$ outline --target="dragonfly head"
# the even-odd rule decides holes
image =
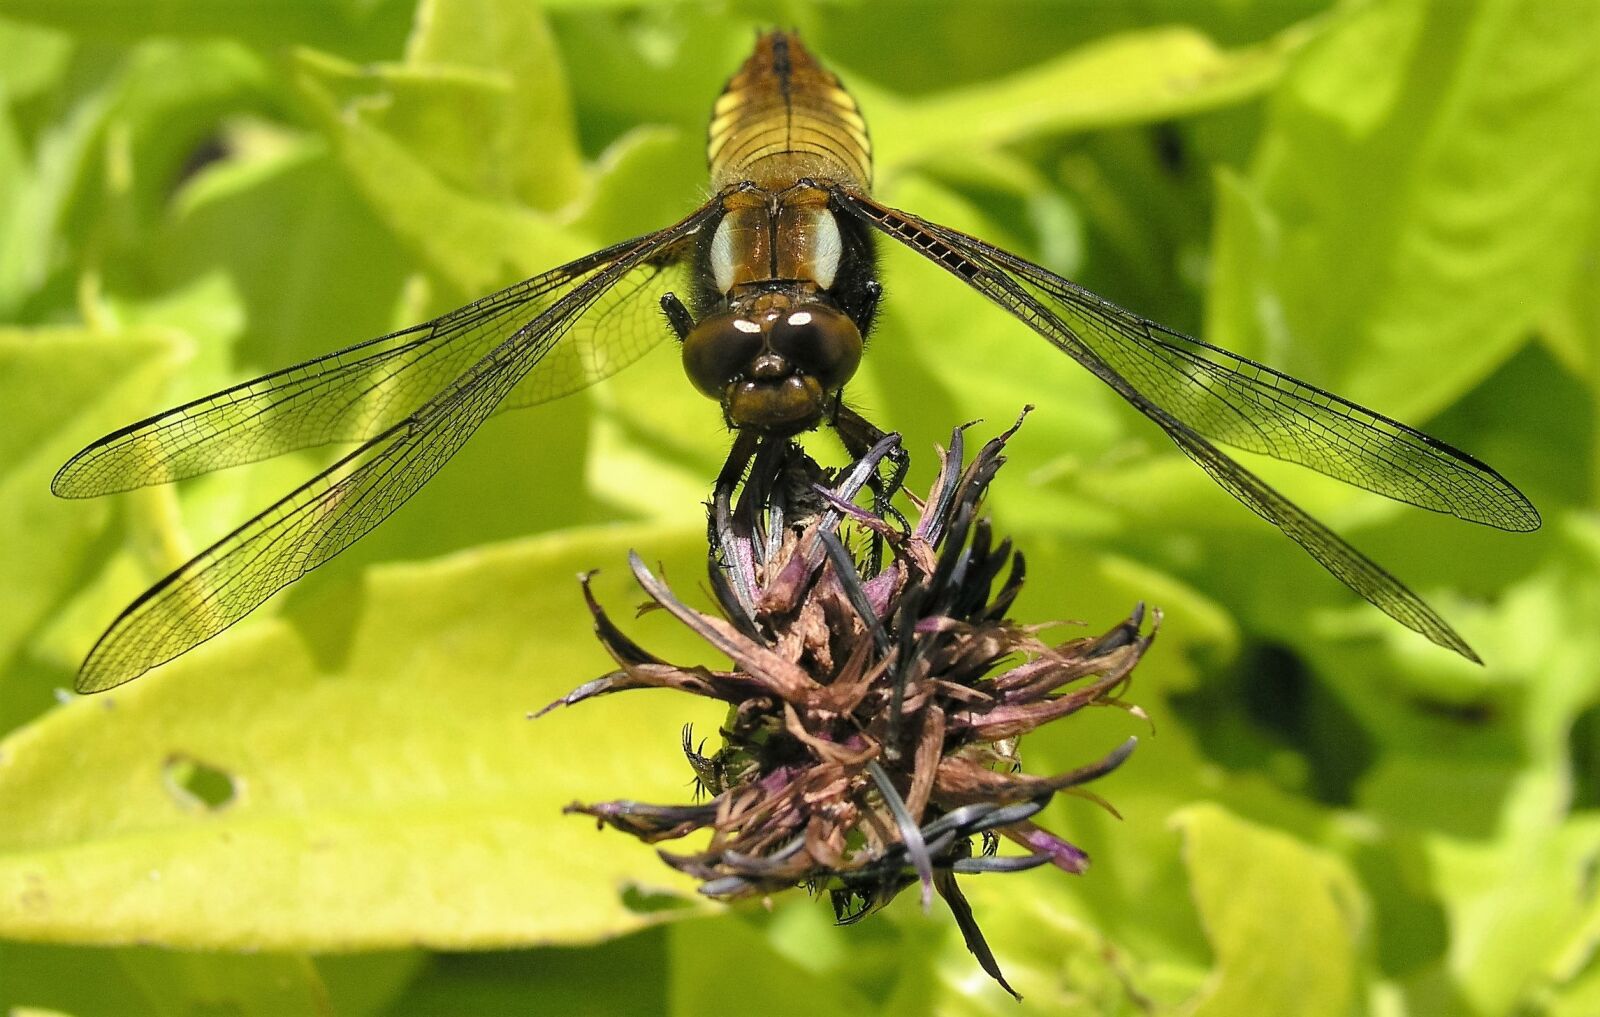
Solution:
[[[729,309],[706,315],[695,325],[682,344],[685,371],[699,392],[719,401],[731,426],[773,433],[797,433],[819,425],[830,400],[853,375],[860,361],[864,341],[854,320],[820,295],[795,296],[780,292],[764,292],[750,300],[735,299]]]

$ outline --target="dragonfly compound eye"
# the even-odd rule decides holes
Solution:
[[[863,346],[859,330],[848,317],[832,307],[812,304],[795,309],[766,308],[755,314],[726,311],[706,316],[690,332],[683,344],[684,369],[699,391],[720,401],[730,425],[775,433],[793,433],[817,426],[824,416],[828,398],[856,371]]]
[[[859,366],[863,347],[860,331],[850,318],[835,308],[818,304],[807,304],[786,313],[773,322],[768,342],[770,349],[785,359],[797,373],[815,378],[825,392],[834,393],[851,378]]]
[[[739,379],[762,351],[765,343],[762,325],[740,314],[723,312],[709,315],[696,324],[684,341],[682,353],[685,371],[694,386],[703,394],[720,402],[725,398],[729,386]]]

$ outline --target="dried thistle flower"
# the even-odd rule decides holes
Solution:
[[[789,439],[764,439],[736,448],[713,506],[708,574],[722,613],[708,616],[687,606],[633,554],[631,569],[648,596],[734,662],[731,670],[676,666],[647,652],[619,630],[583,584],[598,636],[619,666],[540,711],[627,689],[669,686],[729,703],[721,749],[703,755],[685,728],[684,749],[706,802],[666,807],[625,800],[567,807],[652,843],[710,828],[710,845],[692,854],[658,853],[666,863],[702,881],[701,893],[726,900],[802,886],[830,893],[838,921],[855,922],[917,883],[925,910],[935,890],[947,901],[970,949],[987,972],[1013,996],[956,882],[957,874],[1019,871],[1048,863],[1077,874],[1088,866],[1084,851],[1030,821],[1059,790],[1102,801],[1081,786],[1115,769],[1134,748],[1134,737],[1095,763],[1047,778],[1020,773],[1017,737],[1092,704],[1128,707],[1117,698],[1155,634],[1142,635],[1143,606],[1102,636],[1047,644],[1033,628],[1005,618],[1024,584],[1024,559],[1006,540],[996,543],[978,507],[1021,420],[963,464],[963,429],[958,429],[913,527],[885,504],[869,512],[854,502],[897,449],[898,436],[889,435],[834,481]],[[1025,856],[997,856],[998,836],[1024,847]],[[849,553],[846,540],[870,545],[865,554]],[[730,495],[750,463],[736,505]]]

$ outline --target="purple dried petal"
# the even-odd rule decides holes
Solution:
[[[1034,854],[1046,854],[1055,866],[1072,874],[1080,874],[1087,870],[1090,860],[1088,854],[1076,846],[1029,821],[1023,821],[1003,828],[999,831]]]
[[[630,552],[630,565],[639,583],[653,599],[714,647],[725,654],[758,683],[786,699],[802,698],[816,683],[798,666],[745,637],[733,626],[721,618],[705,615],[693,610],[673,596],[669,588],[653,575],[636,552]]]
[[[563,809],[563,814],[584,814],[592,816],[602,823],[633,834],[648,842],[682,837],[713,822],[718,812],[718,801],[687,806],[662,806],[628,800],[618,800],[590,805],[574,802]]]

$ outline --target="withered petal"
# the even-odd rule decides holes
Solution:
[[[1105,673],[1093,683],[1071,693],[1030,702],[1004,703],[987,708],[973,708],[958,712],[952,718],[952,727],[969,729],[975,737],[984,740],[996,740],[1026,733],[1046,723],[1068,715],[1110,695],[1113,690],[1124,683],[1154,637],[1153,633],[1098,660]]]
[[[954,874],[948,871],[942,871],[935,876],[936,888],[947,903],[963,936],[965,944],[984,970],[1003,988],[1019,1002],[1023,998],[1006,980],[978,925],[973,911],[958,887]]]
[[[563,808],[563,814],[585,814],[593,817],[602,823],[632,834],[647,842],[678,838],[713,822],[717,813],[717,800],[688,806],[663,806],[629,800],[617,800],[590,805],[574,802]]]
[[[1033,854],[1044,854],[1056,867],[1073,874],[1080,874],[1087,870],[1090,862],[1088,854],[1078,847],[1028,820],[999,828],[998,832],[1017,843]]]
[[[651,600],[733,661],[731,672],[675,667],[650,655],[613,625],[584,586],[597,631],[620,670],[580,687],[553,707],[632,687],[669,686],[730,702],[721,748],[708,756],[686,742],[692,768],[719,796],[689,812],[625,801],[573,808],[648,841],[709,827],[709,841],[698,853],[657,852],[664,863],[698,879],[705,895],[728,900],[800,886],[829,893],[841,924],[858,920],[919,883],[924,909],[936,891],[949,903],[968,948],[991,976],[1012,994],[956,880],[956,874],[1012,872],[1047,864],[1080,873],[1089,861],[1083,850],[1032,822],[1058,792],[1100,800],[1082,786],[1113,771],[1132,751],[1133,738],[1097,762],[1046,778],[1020,774],[1013,737],[1090,705],[1115,704],[1155,632],[1142,636],[1143,606],[1102,636],[1048,643],[1041,630],[1007,619],[1027,574],[1022,554],[993,530],[980,507],[1020,420],[965,461],[965,428],[956,428],[938,474],[913,526],[882,508],[881,465],[899,439],[888,434],[862,459],[832,481],[787,437],[740,435],[713,493],[709,576],[719,615],[691,610],[632,553],[629,565]],[[995,857],[998,832],[1028,849],[1023,856]],[[858,559],[847,550],[865,535],[873,548]],[[871,509],[856,505],[872,482],[876,501]]]
[[[596,570],[592,570],[579,575],[582,594],[593,619],[598,638],[617,663],[623,665],[644,663],[665,664],[663,660],[638,645],[615,625],[593,595],[591,580]]]
[[[876,761],[867,763],[867,769],[896,822],[904,848],[921,881],[922,887],[921,903],[925,914],[931,906],[934,872],[928,848],[916,820],[911,814],[888,775]]]
[[[630,565],[639,583],[653,599],[714,647],[728,656],[755,681],[786,700],[797,700],[817,684],[798,666],[743,635],[731,624],[722,619],[695,611],[677,599],[666,585],[654,576],[636,552],[630,552]]]
[[[1135,749],[1138,739],[1131,736],[1114,750],[1098,761],[1058,775],[1045,777],[1016,773],[999,773],[960,757],[946,757],[940,761],[935,789],[942,800],[975,798],[987,801],[1009,802],[1027,800],[1083,784],[1105,776],[1121,765]]]
[[[833,568],[833,574],[861,623],[872,638],[875,647],[881,656],[887,656],[891,647],[889,639],[882,622],[872,607],[862,586],[860,577],[846,550],[836,534],[825,532],[820,536]]]
[[[963,874],[1003,873],[1024,871],[1052,863],[1054,857],[1047,853],[1019,856],[1003,856],[975,857],[957,860],[949,867],[953,873]]]

